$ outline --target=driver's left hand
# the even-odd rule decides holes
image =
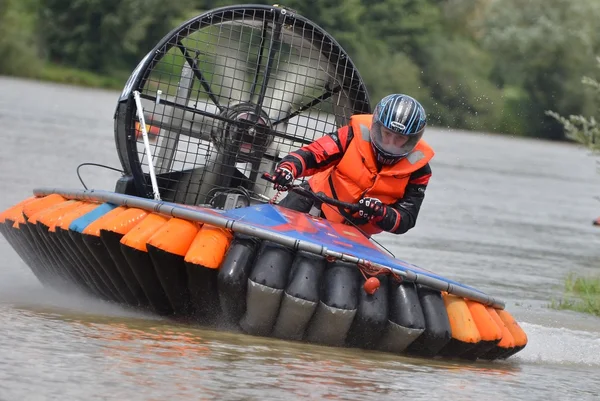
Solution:
[[[358,200],[359,208],[358,213],[360,218],[365,218],[373,222],[377,222],[382,220],[386,214],[387,210],[387,206],[377,198],[367,197]]]

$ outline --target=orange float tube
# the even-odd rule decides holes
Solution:
[[[150,214],[148,211],[136,208],[127,208],[126,210],[107,220],[100,223],[100,235],[102,236],[102,231],[108,231],[116,233],[122,236],[127,234]]]
[[[138,223],[126,234],[125,234],[121,240],[121,244],[129,248],[143,252],[147,252],[147,242],[168,220],[168,218],[158,214],[153,213],[148,215]]]
[[[487,352],[500,342],[502,338],[502,331],[490,314],[491,313],[487,310],[492,308],[475,301],[465,300],[472,317],[481,337],[481,341],[478,345],[461,356],[461,357],[471,359],[476,359]]]
[[[163,315],[168,315],[173,314],[173,309],[154,268],[148,252],[147,244],[151,237],[161,229],[169,220],[167,217],[154,213],[149,214],[126,234],[121,238],[121,250],[138,283],[143,290],[151,306],[156,313]]]
[[[84,240],[83,229],[96,220],[114,208],[113,205],[106,203],[96,203],[91,208],[87,206],[74,212],[68,226],[63,223],[62,228],[67,232],[76,248],[75,251],[80,258],[86,269],[92,273],[97,280],[96,283],[109,300],[119,303],[124,302],[118,290],[107,273],[102,265],[89,250]]]
[[[122,206],[119,206],[110,211],[103,215],[99,218],[91,223],[83,230],[83,234],[89,235],[97,237],[100,237],[100,230],[105,227],[107,223],[114,219],[126,210],[126,207]]]
[[[4,224],[7,223],[7,220],[13,223],[23,214],[23,209],[25,205],[37,199],[39,199],[35,197],[30,197],[5,210],[4,212],[0,213],[0,224]]]
[[[87,202],[79,202],[79,207],[74,208],[63,215],[57,223],[52,227],[50,227],[49,232],[54,233],[53,237],[57,245],[63,256],[63,263],[74,272],[78,277],[80,283],[89,291],[98,295],[104,299],[112,299],[111,295],[103,285],[103,280],[99,277],[94,268],[90,265],[85,256],[81,252],[74,239],[70,234],[69,226],[76,220],[97,208],[100,204]]]
[[[66,200],[65,198],[56,194],[52,194],[47,196],[38,198],[31,202],[29,202],[23,206],[23,213],[26,218],[42,210],[50,207],[58,203],[65,202]]]
[[[45,197],[36,199],[36,200],[25,205],[23,209],[23,221],[17,224],[24,224],[27,231],[28,240],[34,244],[34,250],[49,272],[54,275],[63,276],[62,268],[56,255],[56,251],[53,246],[48,245],[46,238],[43,238],[37,224],[39,218],[43,218],[44,215],[56,211],[61,212],[62,209],[71,207],[77,202],[68,200],[58,195],[50,195]]]
[[[70,210],[75,208],[81,204],[80,202],[72,200],[63,200],[62,202],[58,202],[44,208],[41,208],[33,213],[27,215],[28,219],[28,223],[37,224],[41,219],[45,219],[50,214],[49,221],[55,221],[64,214]]]
[[[499,310],[493,308],[489,308],[488,311],[496,323],[502,330],[502,338],[498,344],[485,354],[480,357],[483,359],[492,360],[497,359],[503,355],[509,354],[514,350],[515,346],[515,341],[513,336],[510,331],[506,325],[500,317],[498,313]]]
[[[30,220],[34,221],[37,217],[38,224],[44,225],[49,232],[55,232],[56,225],[60,224],[65,217],[69,217],[78,214],[77,209],[81,208],[89,210],[93,206],[98,206],[95,204],[89,204],[79,201],[74,201],[70,200],[63,203],[59,204],[33,216]]]
[[[233,238],[233,234],[229,230],[205,224],[200,228],[185,256],[185,262],[189,264],[199,266],[210,269],[218,269],[222,262]]]
[[[228,230],[210,225],[205,223],[198,232],[185,256],[185,265],[187,272],[189,295],[195,309],[195,315],[197,320],[207,323],[215,321],[219,314],[220,310],[218,290],[218,276],[219,270],[233,239],[233,234]]]
[[[99,236],[115,267],[119,272],[130,291],[136,299],[138,305],[143,307],[150,305],[143,289],[137,279],[132,269],[126,259],[121,250],[121,241],[123,237],[148,216],[149,212],[136,208],[126,208],[119,213],[111,210],[111,217],[98,222],[89,231],[99,230]],[[119,207],[114,210],[119,210]]]
[[[527,345],[528,339],[526,334],[524,331],[509,312],[505,310],[498,310],[497,313],[514,339],[514,349],[507,352],[507,353],[502,355],[503,358],[507,358],[517,352],[521,351]]]
[[[162,251],[179,256],[184,257],[186,254],[198,232],[198,224],[183,219],[175,218],[171,218],[153,235],[149,239],[147,244]]]
[[[56,204],[33,215],[29,219],[28,224],[35,226],[40,237],[44,243],[50,256],[54,259],[57,270],[60,275],[64,276],[67,280],[78,284],[82,283],[81,278],[67,259],[69,257],[63,253],[60,242],[55,232],[55,226],[67,215],[81,207],[85,203],[78,201],[68,200],[68,201]]]
[[[100,205],[98,203],[80,202],[80,207],[74,209],[69,211],[60,219],[54,227],[55,230],[59,228],[64,231],[68,231],[72,223],[76,220],[88,213],[92,211]]]
[[[0,214],[0,227],[3,233],[9,242],[12,240],[19,241],[24,239],[23,233],[19,231],[20,225],[25,223],[25,218],[23,214],[23,210],[24,206],[40,198],[35,197],[30,197],[20,202],[1,213]]]
[[[171,307],[176,314],[189,315],[191,304],[189,295],[187,274],[184,262],[184,258],[198,232],[199,224],[178,218],[172,218],[161,227],[148,241],[147,246],[149,255],[160,283],[170,302]]]
[[[456,357],[474,348],[481,341],[481,337],[466,301],[462,298],[450,294],[444,293],[442,295],[447,312],[450,325],[452,338],[445,347],[441,350],[440,354],[449,357]]]
[[[121,300],[125,303],[132,306],[139,306],[140,304],[136,297],[131,291],[119,269],[117,267],[100,236],[100,231],[107,223],[114,219],[127,209],[123,205],[112,209],[85,227],[81,234],[84,243],[87,248],[87,253],[97,261],[97,267],[101,268],[112,284],[114,292],[118,293]]]
[[[28,237],[27,228],[23,229],[19,226],[25,223],[25,219],[23,213],[24,206],[39,198],[31,197],[20,202],[1,213],[0,214],[0,230],[8,242],[21,258],[30,268],[36,277],[44,284],[49,284],[49,278],[47,275],[45,266],[39,258],[37,254],[36,246]]]
[[[75,204],[75,201],[71,201],[59,196],[55,197],[49,196],[48,197],[40,198],[24,206],[23,212],[24,218],[24,223],[18,223],[25,228],[27,240],[33,244],[33,250],[41,261],[48,274],[53,277],[62,279],[69,280],[69,276],[64,270],[56,251],[50,240],[46,238],[47,228],[45,230],[38,228],[38,220],[48,214],[57,212],[61,213],[63,209],[71,207]]]

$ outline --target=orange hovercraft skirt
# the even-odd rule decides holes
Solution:
[[[56,193],[44,196],[28,198],[0,214],[0,231],[42,284],[49,286],[71,285],[101,299],[202,325],[243,331],[252,334],[338,346],[356,347],[417,356],[491,360],[507,358],[523,349],[527,343],[527,335],[508,311],[407,281],[398,280],[389,275],[377,275],[379,286],[372,294],[362,289],[367,278],[354,264],[291,248],[224,228],[133,207],[80,199],[68,199]]]

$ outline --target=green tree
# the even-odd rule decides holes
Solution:
[[[40,34],[43,38],[47,56],[51,61],[97,72],[109,72],[124,68],[131,69],[142,56],[154,46],[157,41],[173,28],[172,19],[179,17],[188,7],[187,1],[167,2],[159,0],[75,0],[68,2],[61,0],[40,0]]]
[[[301,15],[314,22],[325,30],[335,38],[349,55],[352,59],[365,45],[364,39],[365,37],[363,28],[360,22],[364,11],[360,0],[287,0],[281,4],[295,10]]]
[[[561,123],[564,128],[566,137],[582,144],[594,152],[600,154],[600,125],[596,117],[600,118],[600,108],[596,108],[596,116],[592,115],[589,118],[582,115],[570,115],[567,119],[554,111],[547,111],[546,114]],[[591,89],[591,93],[598,99],[600,98],[600,83],[595,78],[584,76],[582,82],[587,88]],[[600,57],[597,58],[598,67],[600,70]]]
[[[397,52],[391,54],[381,50],[367,48],[359,51],[356,55],[356,60],[358,69],[367,86],[372,102],[376,102],[383,97],[391,93],[397,92],[401,92],[409,94],[422,102],[426,102],[431,95],[427,87],[423,84],[421,70],[407,55],[401,52]]]
[[[440,8],[435,4],[435,0],[361,0],[364,10],[361,21],[366,28],[366,33],[373,38],[377,38],[385,43],[390,53],[403,52],[419,63],[423,62],[426,56],[423,50],[434,41],[441,33],[442,14]]]
[[[31,76],[35,74],[41,66],[38,53],[38,45],[34,31],[34,27],[36,22],[34,10],[36,5],[36,1],[28,0],[0,0],[0,55],[0,74]]]
[[[593,93],[581,91],[580,77],[592,68],[594,55],[600,54],[600,38],[597,34],[597,22],[600,18],[600,2],[596,0],[288,0],[281,3],[315,22],[333,36],[350,55],[365,81],[373,101],[391,92],[406,92],[418,98],[426,107],[432,123],[450,127],[525,134],[534,136],[560,139],[565,138],[564,125],[544,112],[551,109],[564,116],[594,115]],[[183,20],[215,7],[238,4],[240,0],[183,0],[172,2],[151,0],[0,0],[0,73],[55,78],[64,73],[56,64],[97,72],[101,76],[113,76],[120,72],[127,72],[168,32]],[[255,3],[271,5],[274,1],[256,0]],[[52,62],[48,69],[44,68],[45,61]],[[78,71],[70,68],[68,75]]]
[[[592,58],[600,49],[597,26],[600,15],[600,2],[593,0],[491,0],[482,23],[482,44],[494,57],[496,65],[494,77],[498,86],[511,85],[522,88],[526,94],[529,104],[528,132],[533,136],[560,139],[564,137],[562,127],[553,119],[545,115],[545,110],[553,109],[562,114],[579,114],[590,110],[590,97],[581,94],[579,80],[584,71],[589,71]]]

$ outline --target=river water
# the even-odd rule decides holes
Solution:
[[[0,235],[0,400],[132,400],[195,399],[243,400],[284,399],[395,400],[407,397],[411,399],[492,400],[571,400],[600,399],[600,319],[583,314],[549,309],[548,304],[561,296],[564,280],[568,273],[600,273],[600,231],[590,224],[600,213],[599,182],[594,158],[578,146],[486,134],[430,129],[425,136],[438,152],[432,164],[434,173],[416,228],[403,236],[380,236],[380,240],[399,258],[471,285],[502,299],[530,337],[528,347],[508,360],[489,363],[418,359],[381,353],[331,348],[191,328],[104,303],[67,290],[58,292],[43,288]],[[82,162],[94,162],[119,167],[113,141],[112,117],[118,93],[0,77],[0,211],[29,196],[34,187],[82,188],[74,169]],[[119,173],[83,166],[81,173],[88,187],[112,190]]]

